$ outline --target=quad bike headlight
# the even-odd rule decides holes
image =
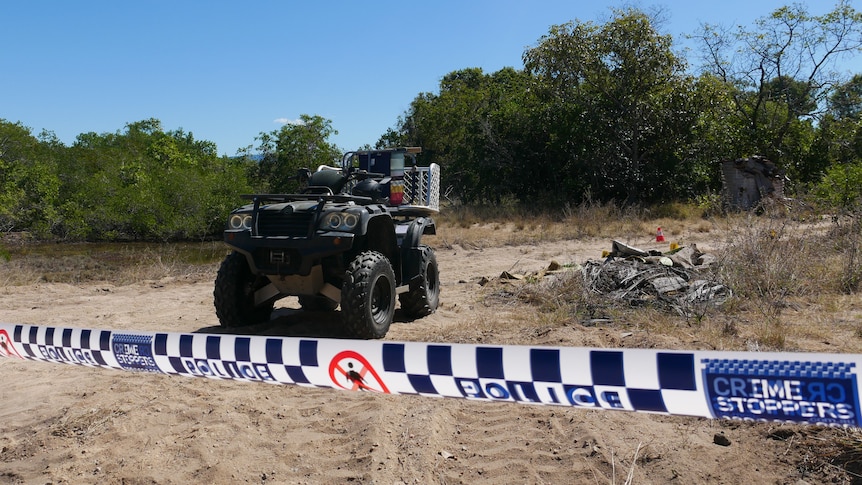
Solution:
[[[229,221],[229,225],[230,229],[235,230],[250,230],[252,223],[252,218],[250,214],[235,214],[230,217]]]
[[[352,231],[357,226],[359,219],[357,215],[347,212],[333,212],[325,215],[321,223],[320,228],[325,230],[340,231]]]

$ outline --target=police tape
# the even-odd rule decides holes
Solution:
[[[862,355],[807,353],[769,353],[586,348],[373,341],[260,336],[117,331],[76,328],[64,328],[0,323],[0,356],[142,372],[388,393],[579,407],[740,420],[803,423],[844,427],[861,427],[857,373]]]

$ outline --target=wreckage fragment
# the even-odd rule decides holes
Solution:
[[[731,290],[717,281],[713,281],[705,271],[715,260],[714,256],[699,251],[695,244],[680,248],[666,255],[656,251],[647,251],[612,240],[612,250],[603,261],[588,260],[583,266],[583,271],[585,287],[593,292],[606,295],[614,299],[625,301],[632,305],[640,305],[647,302],[674,310],[684,316],[690,315],[693,311],[706,305],[721,306],[732,294]]]

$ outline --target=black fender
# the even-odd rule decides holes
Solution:
[[[365,229],[364,243],[353,251],[358,252],[366,250],[373,250],[379,252],[388,258],[398,281],[396,283],[400,282],[401,267],[402,268],[394,225],[392,218],[385,213],[375,215],[371,214]]]
[[[428,217],[418,217],[410,223],[401,243],[402,274],[402,283],[409,283],[415,278],[419,276],[421,263],[421,237],[426,234],[432,235],[436,233],[436,225],[432,218]]]

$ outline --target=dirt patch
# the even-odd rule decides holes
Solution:
[[[845,472],[860,461],[852,452],[859,441],[855,432],[799,426],[734,423],[693,418],[403,396],[374,395],[319,389],[125,373],[99,369],[2,359],[0,394],[0,483],[425,483],[624,483],[630,476],[633,483],[789,483],[852,482],[856,474]],[[612,347],[704,348],[703,338],[693,329],[658,334],[653,326],[597,321],[589,326],[576,319],[561,324],[516,298],[505,298],[505,287],[516,282],[480,285],[506,273],[542,271],[552,260],[564,265],[599,257],[610,242],[598,239],[490,248],[441,245],[436,252],[441,270],[441,308],[431,316],[412,323],[395,320],[386,340]],[[218,325],[212,305],[212,280],[192,277],[120,285],[43,283],[0,288],[0,322],[151,331],[216,331]],[[312,318],[298,311],[295,299],[283,300],[274,320],[258,330],[263,334],[339,336],[337,317]],[[847,338],[834,339],[828,351],[855,351],[859,339],[848,326]],[[814,331],[810,341],[823,343],[824,335]],[[709,249],[710,241],[695,241],[700,249]],[[649,240],[630,242],[649,247]],[[808,350],[804,339],[795,345]]]

